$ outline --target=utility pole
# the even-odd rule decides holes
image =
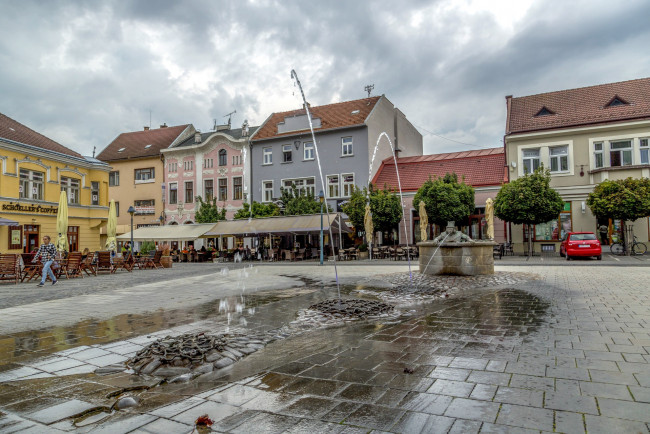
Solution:
[[[366,85],[364,88],[364,90],[368,93],[368,97],[370,97],[371,93],[374,88],[374,84],[370,84],[372,85]]]

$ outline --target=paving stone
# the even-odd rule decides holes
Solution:
[[[33,412],[27,415],[28,418],[44,424],[50,424],[57,421],[65,419],[69,417],[80,413],[95,406],[90,403],[75,399],[73,399],[68,401]]]
[[[303,421],[298,418],[290,416],[280,415],[265,413],[259,413],[247,419],[237,426],[228,431],[235,433],[247,434],[256,432],[281,433]]]
[[[444,414],[446,416],[450,417],[484,421],[487,422],[493,422],[496,418],[499,407],[498,403],[473,400],[461,398],[455,398],[448,407]]]
[[[617,418],[646,422],[650,422],[650,412],[648,412],[648,405],[644,403],[633,402],[620,400],[615,400],[607,398],[603,398],[598,400],[600,411],[603,416]]]
[[[640,402],[650,403],[650,388],[635,386],[629,386],[629,390],[633,396],[635,401]],[[622,399],[626,399],[624,398],[611,397],[611,398]]]
[[[507,373],[527,375],[540,377],[546,375],[546,368],[544,365],[540,365],[531,363],[507,362],[507,365],[505,371]]]
[[[605,417],[589,415],[585,415],[587,431],[590,434],[601,434],[624,433],[640,433],[647,432],[648,428],[644,423],[640,422],[610,417]]]
[[[176,421],[160,418],[140,427],[137,432],[149,433],[153,434],[166,433],[170,434],[177,433],[186,433],[190,432],[193,428],[193,426],[185,424]]]
[[[469,397],[472,391],[476,384],[471,383],[467,383],[458,381],[438,379],[427,391],[429,393],[445,395],[457,397]]]
[[[369,403],[373,403],[388,390],[385,388],[374,386],[358,384],[351,384],[337,395],[339,397],[348,400]]]
[[[314,417],[318,418],[327,413],[339,404],[341,402],[323,398],[309,397],[305,397],[299,399],[281,410],[282,413],[294,416],[303,417]]]
[[[454,419],[442,416],[429,415],[421,413],[411,412],[407,412],[391,429],[391,431],[409,433],[443,433],[448,431],[454,422]]]
[[[485,369],[486,371],[499,372],[504,372],[508,363],[505,361],[494,360],[490,360]]]
[[[448,434],[467,434],[478,433],[481,427],[482,422],[478,421],[473,421],[462,419],[456,419],[450,430]]]
[[[449,365],[450,368],[458,368],[474,370],[484,370],[488,364],[489,360],[472,358],[456,357]]]
[[[339,433],[345,429],[345,426],[333,423],[325,423],[318,420],[302,419],[298,424],[291,427],[283,432],[287,434],[302,434],[306,433],[313,434],[320,434]]]
[[[628,389],[629,386],[612,384],[592,382],[580,382],[580,389],[582,395],[597,397],[627,400],[631,400],[632,398]],[[636,386],[630,386],[630,388],[634,388]]]
[[[562,411],[555,411],[555,428],[556,432],[571,433],[584,433],[585,431],[583,416],[582,414],[570,412]]]
[[[332,422],[337,423],[341,422],[362,405],[361,403],[353,402],[341,402],[327,413],[321,419]]]
[[[218,402],[206,401],[172,417],[173,420],[185,424],[194,426],[195,420],[206,413],[213,421],[218,421],[238,412],[242,409],[231,405]]]
[[[552,378],[513,374],[510,383],[511,387],[525,388],[537,390],[548,391],[555,391],[555,380]]]
[[[498,389],[494,397],[494,401],[503,403],[525,405],[523,406],[543,407],[543,392],[535,390],[506,387],[501,386]]]
[[[472,399],[492,401],[494,397],[497,390],[497,386],[493,385],[477,384],[472,391],[470,398]]]
[[[506,404],[502,404],[496,423],[534,429],[540,429],[546,431],[553,431],[554,423],[554,416],[553,411],[539,408],[518,405]]]
[[[277,393],[264,391],[260,391],[258,395],[252,399],[244,403],[242,407],[247,409],[264,411],[269,412],[277,412],[286,407],[298,399],[300,399],[294,395],[283,393]]]
[[[473,371],[468,378],[467,381],[470,382],[486,384],[498,385],[507,386],[510,382],[511,374],[507,373],[490,372],[482,371]]]
[[[438,366],[432,371],[427,375],[432,378],[453,380],[460,381],[465,381],[468,377],[470,375],[471,371],[467,369],[448,368],[446,367]]]
[[[588,413],[596,415],[599,414],[595,398],[588,396],[573,396],[562,393],[547,392],[545,395],[544,406],[549,409],[572,411],[582,413]]]
[[[409,392],[398,406],[405,409],[429,414],[442,415],[448,407],[451,402],[452,402],[453,398],[449,396],[430,394],[432,393],[427,393]]]
[[[547,367],[546,372],[546,377],[553,377],[562,379],[581,380],[590,380],[589,371],[585,369],[577,368],[550,367],[549,367]]]

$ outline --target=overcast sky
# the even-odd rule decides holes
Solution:
[[[262,123],[270,113],[298,108],[302,104],[289,74],[295,68],[312,106],[366,97],[365,85],[374,84],[373,95],[385,94],[423,134],[425,154],[500,146],[505,128],[505,95],[519,96],[650,76],[650,4],[647,0],[605,1],[528,0],[442,1],[395,0],[365,1],[159,1],[95,1],[91,2],[0,0],[0,112],[87,156],[102,149],[122,132],[139,130],[150,123],[153,127],[191,123],[204,132],[212,129],[213,119],[225,124],[224,115],[236,109],[232,124],[239,127],[246,118],[253,126]]]

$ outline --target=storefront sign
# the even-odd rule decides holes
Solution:
[[[151,214],[155,214],[155,207],[153,206],[134,206],[136,214],[141,215]]]
[[[53,206],[31,205],[24,205],[17,203],[9,202],[9,204],[2,204],[2,211],[13,211],[33,213],[50,214],[57,214],[58,209]]]
[[[21,230],[12,230],[11,233],[11,244],[14,245],[20,245],[21,243]]]

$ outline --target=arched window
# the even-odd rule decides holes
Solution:
[[[221,149],[219,152],[219,166],[226,166],[227,164],[227,152],[225,149]]]

